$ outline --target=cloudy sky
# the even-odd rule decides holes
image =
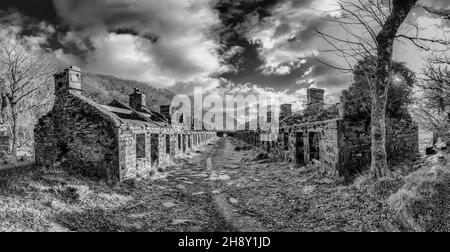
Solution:
[[[316,87],[327,89],[327,102],[336,102],[340,91],[351,83],[351,76],[329,68],[316,61],[311,54],[319,52],[324,43],[316,36],[315,31],[327,25],[322,16],[337,9],[335,0],[122,0],[0,0],[0,37],[15,34],[25,37],[31,43],[54,54],[62,66],[79,65],[86,71],[110,75],[147,82],[157,87],[167,88],[178,93],[190,93],[196,85],[213,92],[219,87],[232,92],[251,93],[277,93],[283,98],[283,102],[293,102],[299,108],[304,100],[305,88]],[[449,26],[417,7],[412,15],[420,26],[422,35],[435,37],[450,32]],[[407,42],[397,44],[395,59],[406,62],[408,67],[418,71],[422,68],[423,53]],[[427,0],[425,4],[441,9],[450,7],[449,0]]]

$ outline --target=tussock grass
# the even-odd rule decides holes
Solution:
[[[418,232],[431,231],[450,231],[450,167],[439,165],[436,161],[429,166],[412,173],[405,178],[405,183],[399,191],[389,197],[388,204],[405,230]]]

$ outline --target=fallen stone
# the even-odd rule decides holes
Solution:
[[[203,195],[206,193],[204,192],[199,192],[191,194],[194,196],[198,196]]]
[[[223,181],[230,180],[231,178],[230,176],[226,175],[222,175],[212,174],[210,178],[207,180],[214,181]]]
[[[234,204],[238,204],[240,202],[238,200],[234,198],[230,198],[229,201],[230,199],[230,203]]]
[[[212,193],[215,194],[219,194],[222,192],[218,190],[213,190]]]
[[[192,221],[188,219],[175,219],[174,221],[173,219],[172,225],[177,225],[184,224]]]
[[[316,180],[315,181],[316,183],[321,184],[325,184],[330,185],[328,184],[333,184],[336,182],[330,179],[324,178],[326,179]]]
[[[174,204],[176,203],[170,202],[165,202],[167,203],[163,203],[163,206],[166,208],[172,208],[178,205]]]
[[[231,169],[232,170],[238,169],[241,167],[234,165],[228,165],[223,168],[227,169]]]
[[[322,164],[319,160],[315,159],[314,159],[311,161],[315,164],[313,165],[319,166],[323,165]]]
[[[310,194],[314,192],[316,188],[316,186],[305,186],[303,190],[303,193],[306,194]]]
[[[447,144],[443,141],[441,140],[443,139],[439,139],[439,140],[436,144],[436,146],[435,144],[436,149],[440,150],[444,150],[447,149]]]
[[[197,174],[192,176],[193,177],[204,177],[205,178],[210,176],[207,174]]]
[[[186,190],[186,186],[179,184],[181,185],[177,185],[176,188],[182,190]]]

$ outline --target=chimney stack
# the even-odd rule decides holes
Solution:
[[[285,119],[292,116],[292,104],[284,104],[280,106],[280,122]]]
[[[137,111],[142,111],[146,109],[146,95],[145,95],[140,92],[140,90],[135,88],[134,91],[134,93],[129,95],[129,103],[130,107]]]
[[[80,68],[75,66],[71,66],[63,71],[54,75],[55,83],[55,95],[58,97],[66,95],[71,93],[74,94],[81,95],[82,91],[81,82],[82,75],[81,74],[81,70]]]
[[[323,110],[325,103],[324,98],[325,90],[321,89],[318,89],[312,88],[307,90],[307,111],[312,114],[318,113]]]

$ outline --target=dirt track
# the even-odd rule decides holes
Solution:
[[[375,231],[384,230],[389,216],[382,198],[374,197],[360,192],[352,186],[342,186],[318,174],[314,169],[310,170],[287,163],[268,160],[255,161],[258,151],[254,149],[239,151],[234,150],[236,146],[241,147],[245,144],[232,138],[222,138],[214,140],[208,145],[187,156],[175,160],[175,164],[155,179],[127,182],[112,188],[106,185],[88,181],[59,172],[43,172],[31,169],[31,172],[2,174],[2,185],[0,189],[0,231],[169,231],[188,232],[193,231],[218,232],[241,231]]]

